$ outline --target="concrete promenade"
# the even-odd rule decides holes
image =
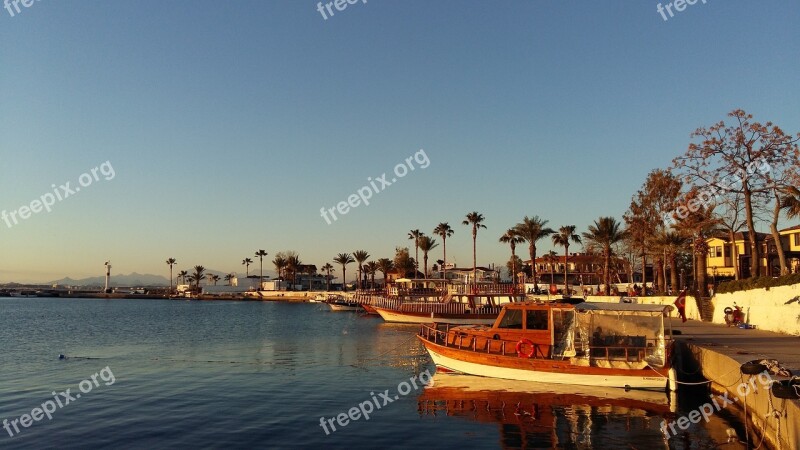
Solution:
[[[753,360],[774,359],[800,377],[800,337],[759,330],[748,330],[693,320],[684,323],[673,318],[673,328],[683,334],[674,337],[680,345],[679,379],[686,379],[686,374],[700,374],[709,381],[711,390],[718,394],[727,393],[740,410],[740,417],[744,416],[745,403],[747,408],[748,424],[751,435],[755,429],[760,436],[753,441],[759,444],[764,434],[767,445],[774,449],[800,449],[800,401],[779,399],[772,396],[769,389],[749,375],[742,375],[739,368],[742,363]]]

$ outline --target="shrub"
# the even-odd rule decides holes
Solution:
[[[736,280],[720,283],[714,293],[729,293],[753,289],[768,288],[778,286],[783,286],[787,285],[800,284],[800,273],[796,273],[775,278],[769,277],[756,277],[740,280]]]

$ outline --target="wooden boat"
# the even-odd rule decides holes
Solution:
[[[435,322],[457,324],[492,324],[506,303],[524,301],[525,294],[511,294],[509,286],[492,283],[460,284],[438,279],[399,279],[386,295],[372,295],[361,302],[364,307],[373,310],[387,322],[406,323],[431,323]]]
[[[418,336],[439,370],[488,377],[548,383],[642,389],[665,389],[676,390],[675,372],[670,363],[673,344],[669,315],[670,305],[656,305],[597,303],[582,303],[578,304],[535,302],[508,303],[492,326],[453,326],[446,324],[423,325]]]

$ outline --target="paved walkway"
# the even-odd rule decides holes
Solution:
[[[800,375],[800,337],[753,329],[749,330],[693,320],[682,323],[673,319],[673,329],[681,331],[681,335],[674,336],[676,340],[683,341],[726,355],[741,363],[756,359],[776,359],[784,366],[792,370],[794,374]]]

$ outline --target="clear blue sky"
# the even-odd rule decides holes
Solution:
[[[98,181],[10,228],[0,221],[0,281],[46,281],[67,276],[78,278],[103,274],[103,262],[111,258],[117,273],[168,273],[165,258],[176,257],[179,270],[198,264],[220,271],[242,271],[241,260],[263,247],[271,256],[282,250],[297,250],[303,262],[321,265],[341,252],[365,249],[375,258],[392,256],[396,245],[409,245],[407,231],[418,228],[430,234],[436,224],[448,220],[457,233],[448,241],[448,260],[471,266],[471,235],[461,221],[472,210],[485,214],[487,228],[477,236],[480,265],[504,264],[510,252],[497,238],[526,215],[540,215],[554,227],[574,223],[581,232],[601,214],[620,218],[650,169],[666,166],[687,147],[691,130],[724,119],[729,111],[742,107],[762,121],[772,120],[791,133],[800,132],[800,34],[800,4],[795,0],[765,2],[714,0],[692,6],[665,22],[656,10],[657,1],[371,1],[355,3],[324,21],[314,1],[40,1],[12,16],[4,9],[0,13],[0,210],[15,211],[69,180],[74,189],[80,175],[109,160],[116,176]],[[431,161],[329,225],[320,215],[320,207],[333,207],[368,182],[393,168],[422,148]],[[442,258],[440,246],[430,259]]]

